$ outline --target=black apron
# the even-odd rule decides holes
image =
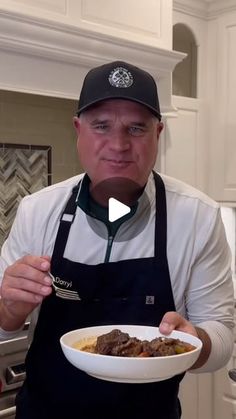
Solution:
[[[68,362],[61,351],[59,340],[61,335],[73,329],[99,325],[135,324],[153,326],[158,326],[164,314],[168,311],[175,311],[166,253],[167,231],[166,201],[164,184],[160,176],[155,173],[156,195],[155,251],[154,257],[126,260],[95,265],[88,265],[71,261],[63,257],[64,251],[72,222],[61,220],[52,257],[52,273],[61,279],[72,281],[74,290],[78,291],[82,301],[63,300],[52,293],[42,304],[33,340],[26,359],[26,368],[27,378],[17,397],[17,419],[48,419],[54,417],[58,419],[95,419],[135,418],[143,414],[147,417],[152,416],[159,419],[179,419],[181,415],[178,397],[179,383],[184,375],[179,375],[167,380],[153,383],[137,384],[117,383],[96,379],[77,369]],[[75,214],[76,210],[75,200],[77,191],[75,188],[63,214]]]

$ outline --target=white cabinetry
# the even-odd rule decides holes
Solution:
[[[90,68],[103,64],[109,61],[122,60],[133,63],[150,72],[158,83],[160,99],[164,113],[173,111],[171,100],[171,74],[176,64],[183,59],[184,54],[172,51],[172,0],[147,0],[143,9],[143,2],[120,0],[118,4],[115,0],[17,0],[0,0],[0,56],[1,68],[0,89],[74,99],[78,98],[84,76]]]
[[[213,389],[213,374],[202,374],[200,375],[187,373],[184,378],[181,384],[180,389],[180,398],[182,409],[182,415],[181,419],[216,419],[213,414],[213,405],[212,401]],[[222,417],[221,419],[227,419]]]
[[[185,376],[180,388],[180,397],[182,408],[182,419],[236,419],[236,384],[228,377],[228,370],[236,366],[235,358],[236,352],[227,366],[214,373],[201,374],[199,375],[187,373]]]
[[[168,118],[165,122],[165,128],[160,146],[161,162],[160,162],[162,172],[177,178],[202,190],[206,190],[206,175],[205,171],[206,163],[206,154],[205,150],[206,146],[205,139],[205,127],[203,110],[204,104],[198,99],[176,96],[172,96],[172,103],[177,109],[177,117]]]
[[[213,385],[214,383],[213,392],[213,397],[214,415],[213,419],[236,419],[236,382],[230,379],[228,375],[228,370],[236,367],[236,325],[234,331],[234,341],[235,339],[233,355],[226,368],[221,369],[213,374]],[[235,319],[235,325],[236,323],[236,310],[234,315]]]
[[[213,393],[214,415],[213,419],[236,419],[236,384],[228,376],[228,372],[227,367],[214,373],[214,377],[213,384],[214,382]],[[229,366],[233,364],[233,359],[229,364]]]
[[[236,70],[236,57],[235,53],[236,45],[236,2],[234,0],[232,10],[224,12],[217,16],[215,20],[210,22],[209,27],[209,45],[208,49],[210,58],[208,70],[208,94],[210,107],[209,110],[209,125],[210,129],[209,142],[209,154],[210,158],[209,173],[209,192],[213,198],[219,201],[232,202],[236,202]]]
[[[66,25],[74,28],[76,34],[76,28],[87,31],[105,35],[114,38],[118,38],[165,49],[171,49],[172,43],[172,0],[147,0],[144,7],[143,2],[138,2],[134,0],[103,0],[18,0],[1,0],[0,10],[19,14],[29,18],[34,17],[39,21],[47,21],[52,27],[56,24]]]
[[[197,61],[197,99],[178,96],[173,96],[173,104],[178,110],[176,118],[168,119],[165,123],[166,127],[162,138],[159,159],[159,165],[162,171],[189,183],[206,192],[218,201],[236,201],[236,59],[235,51],[236,43],[236,1],[212,1],[206,2],[200,1],[176,0],[174,4],[173,24],[180,23],[186,25],[194,34],[198,48]],[[228,378],[228,369],[236,365],[236,351],[228,367],[211,374],[186,374],[180,389],[180,398],[182,403],[183,415],[182,419],[236,419],[236,385]]]
[[[236,419],[236,383],[229,378],[228,373],[229,369],[236,368],[236,328],[235,326],[234,335],[234,339],[235,341],[233,354],[227,366],[213,373],[201,374],[186,374],[180,388],[180,398],[182,406],[183,415],[181,419]],[[236,323],[236,310],[235,312],[235,325]]]
[[[217,1],[174,0],[173,24],[181,23],[190,29],[195,37],[197,46],[197,103],[190,102],[185,98],[174,98],[173,102],[179,111],[177,121],[168,121],[167,128],[161,159],[161,168],[168,174],[177,176],[209,194],[214,199],[221,202],[232,202],[235,206],[236,198],[236,93],[236,57],[235,53],[236,41],[236,0]],[[182,148],[182,159],[180,159],[180,152]],[[189,143],[185,140],[189,137]]]
[[[161,141],[159,159],[158,163],[161,171],[169,175],[177,178],[191,184],[201,190],[207,192],[208,181],[207,172],[208,168],[207,155],[208,148],[206,140],[207,136],[206,95],[206,64],[205,60],[206,54],[207,22],[203,14],[194,16],[195,9],[186,9],[185,1],[183,7],[180,1],[174,2],[173,24],[185,26],[192,35],[197,48],[196,83],[196,97],[172,96],[172,103],[177,110],[177,114],[165,121],[165,129]],[[183,85],[185,76],[179,71],[178,77],[181,77],[181,88]],[[175,82],[175,91],[178,91],[178,87]],[[183,91],[180,87],[179,92]],[[190,64],[188,63],[190,69]]]

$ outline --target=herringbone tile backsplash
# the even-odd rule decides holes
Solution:
[[[50,184],[51,184],[51,146],[32,146],[20,144],[14,144],[0,143],[0,249],[9,232],[16,213],[17,208],[21,199],[26,195],[33,193]]]

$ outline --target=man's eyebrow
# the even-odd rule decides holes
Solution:
[[[147,123],[142,121],[143,122],[138,121],[134,121],[130,123],[133,124],[143,126],[147,125]]]
[[[107,124],[112,121],[109,118],[97,117],[95,118],[90,120],[89,122],[91,126],[94,126],[98,124]],[[143,121],[134,120],[132,121],[127,122],[128,127],[133,125],[139,127],[146,127],[148,126],[148,122],[144,121]]]
[[[147,122],[135,121],[135,120],[131,122],[130,121],[129,125],[133,125],[139,127],[147,127],[148,125],[148,123]]]
[[[104,124],[109,122],[109,121],[108,119],[96,118],[90,121],[91,126],[92,125],[95,125],[99,123],[100,124]]]

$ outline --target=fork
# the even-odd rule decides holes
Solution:
[[[235,382],[236,382],[236,370],[234,367],[232,370],[231,368],[228,372],[229,377]]]
[[[52,285],[55,291],[56,295],[57,296],[61,298],[71,300],[75,300],[80,301],[81,299],[77,291],[75,291],[63,289],[57,286],[55,282],[56,282],[55,278],[49,271],[48,274],[51,277],[52,281]]]

